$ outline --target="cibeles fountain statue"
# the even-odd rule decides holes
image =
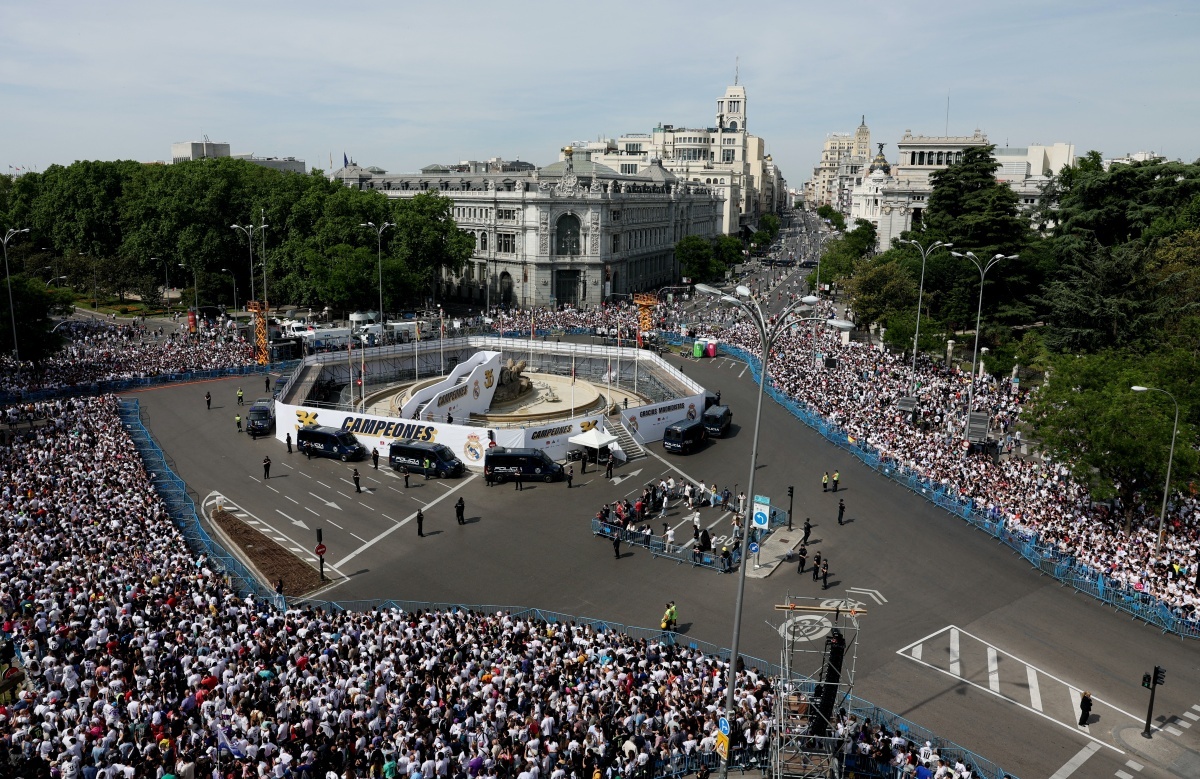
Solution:
[[[495,391],[492,403],[502,403],[516,399],[531,391],[533,387],[531,380],[522,374],[526,366],[525,360],[515,362],[511,357],[500,370],[499,383]]]

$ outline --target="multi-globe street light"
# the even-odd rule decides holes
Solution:
[[[251,300],[256,299],[254,273],[253,250],[253,238],[255,230],[262,231],[269,226],[265,224],[257,225],[250,224],[245,226],[234,224],[230,228],[240,231],[245,234],[248,240],[248,247],[250,270],[251,292]],[[264,269],[264,287],[265,285],[265,267]]]
[[[381,225],[377,226],[372,222],[360,223],[360,227],[367,227],[373,230],[377,233],[377,251],[379,307],[378,312],[377,322],[380,326],[379,338],[381,343],[383,334],[382,326],[383,318],[382,262],[381,255],[381,249],[382,235],[385,230],[391,227],[395,227],[395,223],[385,222]]]
[[[1179,420],[1179,405],[1176,399],[1170,392],[1158,388],[1135,385],[1130,389],[1135,392],[1157,392],[1165,395],[1172,400],[1175,408],[1174,424],[1169,452],[1168,465],[1163,493],[1156,544],[1154,551],[1155,558],[1159,556],[1163,539],[1165,524],[1165,520],[1170,484],[1174,450]]]
[[[230,273],[233,285],[233,317],[236,322],[237,316],[237,296],[236,275],[230,270],[226,268],[222,268],[222,272]]]
[[[738,307],[755,326],[760,337],[761,363],[747,493],[748,502],[754,500],[755,481],[763,397],[770,356],[776,339],[790,325],[818,321],[840,330],[848,330],[854,327],[853,323],[842,320],[819,317],[791,318],[799,307],[809,305],[807,297],[790,303],[772,322],[765,316],[758,300],[744,284],[736,287],[737,297],[705,284],[695,284],[695,290],[700,293],[716,296],[720,301]],[[741,538],[738,581],[726,692],[726,716],[732,717],[735,709],[734,691],[736,685],[741,623],[747,566],[748,547],[750,536],[749,527],[745,527]],[[728,777],[728,757],[722,761],[720,776]]]
[[[7,247],[10,241],[20,234],[30,232],[29,228],[15,229],[10,228],[2,239],[5,270],[11,322],[13,335],[14,357],[18,378],[20,374],[20,364],[17,329],[15,317],[15,310],[7,254]]]
[[[999,252],[989,259],[983,261],[972,252],[951,252],[952,256],[969,259],[979,272],[980,276],[980,285],[975,332],[974,347],[967,408],[968,422],[973,408],[974,389],[976,377],[976,366],[978,357],[982,303],[985,277],[987,273],[1002,260],[1011,259],[1016,259],[1018,255],[1005,255]]]
[[[915,387],[916,377],[916,366],[919,342],[919,330],[923,298],[923,292],[927,259],[932,252],[939,248],[949,249],[953,247],[952,243],[940,241],[935,242],[926,248],[919,241],[902,239],[898,242],[916,247],[921,254],[922,260],[915,330],[913,341],[913,349],[912,372],[910,379],[910,395]]]

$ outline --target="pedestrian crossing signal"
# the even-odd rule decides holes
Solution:
[[[1151,689],[1152,687],[1152,677],[1150,673],[1144,673],[1142,680],[1142,685],[1144,688]]]

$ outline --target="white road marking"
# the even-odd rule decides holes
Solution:
[[[381,516],[391,521],[395,522],[398,521],[386,514],[381,513]]]
[[[303,507],[307,510],[315,515],[320,516],[317,512],[307,507]]]
[[[1127,772],[1122,770],[1115,771],[1115,776],[1119,779],[1134,779],[1133,775]]]
[[[950,674],[960,678],[961,674],[959,633],[957,629],[952,628],[949,635]]]
[[[353,500],[352,496],[348,495],[344,493],[339,490],[338,493],[339,494],[346,498],[350,500]]]
[[[1134,771],[1140,772],[1144,769],[1143,765],[1133,760],[1129,760],[1124,764],[1130,768]]]
[[[404,494],[403,490],[397,488],[389,485],[389,489],[391,489],[399,493]]]
[[[1162,729],[1167,732],[1175,736],[1182,736],[1183,732],[1180,730],[1169,725],[1165,725]]]
[[[364,538],[355,533],[351,532],[350,535],[351,535],[363,542],[366,543],[367,540]]]
[[[911,656],[918,661],[922,659],[923,645],[919,644],[912,648]]]
[[[339,525],[339,524],[331,520],[326,520],[331,524],[339,529],[344,529],[343,526]]]
[[[1084,746],[1077,754],[1050,777],[1050,779],[1067,779],[1091,757],[1091,756],[1101,748],[1095,741]]]
[[[317,480],[317,483],[329,489],[333,489],[330,486],[319,480]]]
[[[285,496],[285,498],[289,500],[298,505],[299,505],[298,501],[293,498],[289,496]]]
[[[1197,715],[1189,711],[1190,712],[1183,712],[1183,716],[1193,721],[1200,720],[1200,716]]]
[[[1080,691],[1072,687],[1068,687],[1068,693],[1072,706],[1072,711],[1076,712],[1080,711],[1080,702],[1082,698],[1082,695]],[[1081,725],[1076,724],[1076,726],[1090,733],[1090,729],[1087,724]]]
[[[989,686],[992,692],[999,693],[1000,691],[998,662],[998,658],[995,648],[988,647],[987,652],[989,680]]]
[[[1038,711],[1042,712],[1042,704],[1038,679],[1038,673],[1032,666],[1026,665],[1029,693],[1030,691],[1031,706]]]
[[[263,485],[265,486],[269,489],[278,494],[280,490],[274,489],[276,488],[269,486],[271,485]]]
[[[1192,725],[1192,723],[1178,718],[1172,718],[1170,724],[1181,727],[1186,728],[1190,728]]]
[[[248,477],[250,478],[258,483],[261,483],[261,481],[255,477],[251,476]]]
[[[348,562],[361,553],[411,521],[416,517],[416,511],[401,521],[396,523],[389,529],[378,535],[350,553],[336,564],[338,568]],[[469,478],[460,480],[454,488],[430,502],[426,507],[430,507],[447,498],[477,478],[477,474],[472,474]]]
[[[284,466],[294,470],[294,467],[289,464],[285,462],[281,462],[280,464]]]
[[[312,479],[313,477],[305,472],[303,471],[297,471],[307,478],[308,478]]]

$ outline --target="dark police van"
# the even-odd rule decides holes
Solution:
[[[547,482],[562,480],[564,476],[563,467],[549,458],[543,450],[531,448],[510,448],[497,446],[488,449],[485,455],[484,468],[485,476],[496,482],[506,482],[519,472],[524,480],[541,480]]]
[[[274,405],[272,398],[257,398],[250,407],[247,417],[247,431],[261,435],[270,434],[275,428]]]
[[[726,435],[731,425],[732,411],[728,406],[718,405],[707,408],[702,417],[703,424],[708,435],[719,438]]]
[[[297,432],[297,446],[300,452],[310,457],[319,456],[339,459],[343,462],[363,459],[367,453],[366,447],[359,443],[355,435],[342,429],[324,426],[302,427]]]
[[[390,444],[388,460],[392,468],[398,470],[406,466],[410,474],[433,476],[441,478],[462,476],[464,465],[446,445],[408,439],[395,440]],[[427,471],[425,466],[426,462],[430,463]]]
[[[705,425],[701,419],[680,421],[667,427],[664,432],[663,443],[664,449],[669,452],[685,454],[696,450],[702,447],[707,436]]]

